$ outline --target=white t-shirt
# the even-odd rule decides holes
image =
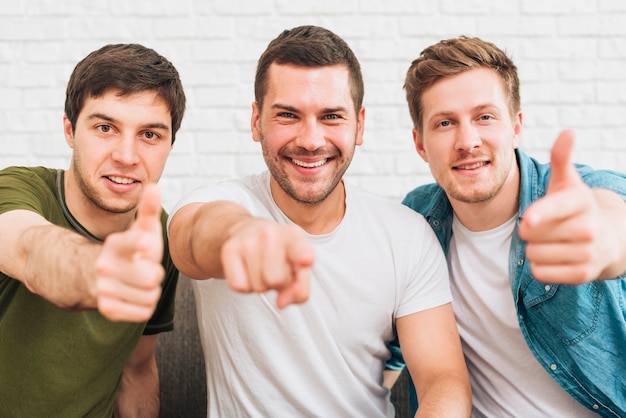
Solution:
[[[549,417],[573,417],[578,418],[599,416],[577,402],[552,379],[535,358],[526,343],[519,326],[509,279],[509,253],[512,235],[516,221],[515,217],[499,227],[488,231],[474,232],[468,230],[454,217],[452,229],[453,233],[448,253],[454,310],[471,379],[473,395],[473,408],[472,417],[530,417],[534,418]]]
[[[393,326],[396,318],[448,303],[451,299],[446,263],[438,241],[422,216],[396,202],[369,194],[346,185],[346,212],[341,224],[330,234],[309,237],[317,256],[312,269],[310,298],[306,303],[277,310],[274,291],[261,294],[242,294],[231,290],[225,280],[194,281],[199,323],[206,363],[208,386],[208,417],[394,417],[394,411],[382,382],[383,365],[390,354],[385,344],[394,338]],[[172,211],[172,217],[181,206],[193,202],[228,200],[239,203],[255,216],[274,220],[283,224],[292,223],[274,203],[269,190],[269,172],[198,189],[183,198]]]

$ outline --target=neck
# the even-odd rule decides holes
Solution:
[[[85,196],[71,170],[65,170],[63,179],[64,189],[64,198],[67,209],[71,215],[88,233],[103,241],[109,234],[127,229],[134,219],[134,213],[114,213],[103,209],[94,204],[89,198]]]
[[[270,182],[270,187],[274,201],[281,210],[289,219],[308,233],[312,235],[320,235],[332,232],[341,222],[344,216],[346,207],[345,200],[345,187],[342,180],[333,191],[321,202],[314,204],[308,204],[297,201],[285,194],[277,183],[271,177]]]

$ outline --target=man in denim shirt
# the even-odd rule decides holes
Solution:
[[[448,259],[455,312],[472,381],[474,417],[626,416],[626,241],[626,177],[620,173],[596,170],[569,162],[574,139],[571,131],[562,132],[553,146],[550,164],[540,164],[518,149],[522,131],[518,71],[509,57],[494,45],[477,38],[461,37],[442,41],[425,49],[410,67],[404,86],[414,127],[413,136],[418,154],[427,162],[437,183],[416,188],[407,195],[403,203],[424,215],[438,237]],[[401,365],[400,354],[387,365],[389,369]]]

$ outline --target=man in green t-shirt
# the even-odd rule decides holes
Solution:
[[[153,50],[136,44],[105,45],[85,57],[74,69],[67,87],[63,121],[65,140],[73,152],[68,170],[59,170],[42,167],[10,167],[0,171],[0,306],[0,412],[3,417],[70,417],[159,416],[159,386],[155,354],[158,333],[172,329],[177,272],[169,256],[164,225],[167,216],[162,209],[157,185],[185,111],[185,96],[178,73],[171,63]]]

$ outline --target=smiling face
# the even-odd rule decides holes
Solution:
[[[438,81],[426,90],[422,97],[423,119],[422,132],[413,131],[417,151],[429,165],[436,182],[445,190],[453,205],[481,203],[487,203],[495,199],[516,199],[518,186],[517,168],[514,151],[521,135],[522,114],[510,115],[501,79],[492,69],[476,68]]]
[[[66,200],[71,212],[82,222],[113,214],[134,214],[145,184],[157,182],[162,174],[167,157],[172,147],[172,137],[171,118],[167,105],[152,92],[148,91],[121,96],[116,95],[117,91],[109,90],[99,97],[87,98],[78,116],[74,129],[68,119],[64,117],[64,131],[67,143],[73,150],[71,164],[66,176]]]
[[[293,204],[317,205],[323,202],[334,193],[343,197],[343,189],[338,186],[353,157],[356,146],[362,143],[364,116],[363,107],[356,115],[350,89],[347,67],[342,66],[304,67],[273,64],[269,68],[268,87],[261,110],[254,102],[252,111],[251,126],[254,140],[261,143],[265,160],[271,175],[272,192],[276,202],[283,210]]]

